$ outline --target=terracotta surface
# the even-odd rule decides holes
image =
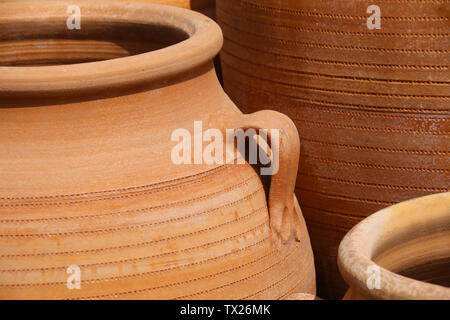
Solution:
[[[285,300],[301,301],[302,300],[315,300],[316,298],[314,295],[301,293],[297,293],[295,294],[289,295]]]
[[[346,235],[339,247],[339,267],[344,278],[351,287],[344,298],[349,299],[450,299],[450,193],[444,193],[420,198],[398,204],[380,211],[362,221]],[[379,277],[379,284],[373,282],[374,276]]]
[[[200,12],[214,19],[216,15],[215,13],[216,5],[216,0],[190,0],[190,5],[192,9]]]
[[[118,0],[116,1],[131,2],[144,2],[158,4],[162,4],[175,6],[183,8],[190,9],[200,12],[212,18],[216,17],[215,16],[215,0]],[[0,4],[2,2],[25,1],[30,1],[28,0],[0,0]]]
[[[115,1],[132,2],[144,2],[158,4],[162,4],[169,5],[190,9],[192,0],[117,0]],[[31,0],[0,0],[0,3],[5,2],[30,1]],[[34,0],[39,2],[42,0]],[[94,1],[98,1],[100,0],[96,0]]]
[[[134,1],[147,2],[159,4],[163,4],[176,6],[180,7],[194,10],[202,13],[212,18],[216,17],[215,16],[215,0],[119,0],[122,1]]]
[[[318,295],[324,298],[342,298],[346,285],[339,275],[336,262],[338,244],[347,231],[361,219],[386,206],[423,195],[448,191],[450,171],[450,145],[449,140],[450,116],[450,14],[448,1],[386,1],[376,2],[381,8],[381,29],[369,30],[365,23],[369,15],[365,12],[372,1],[352,1],[320,0],[316,1],[232,0],[218,0],[217,5],[218,22],[224,31],[225,43],[221,53],[225,90],[241,109],[247,112],[271,108],[286,114],[295,122],[299,130],[302,146],[296,193],[305,215],[315,254],[318,279]]]
[[[32,2],[1,4],[0,13],[0,158],[0,299],[49,299],[62,298],[81,299],[278,299],[295,292],[315,293],[315,278],[312,251],[302,214],[293,194],[299,153],[298,135],[292,122],[286,117],[271,110],[244,116],[224,93],[215,75],[212,60],[223,44],[219,27],[211,20],[195,12],[173,7],[135,3],[71,1],[47,1],[38,7]],[[172,131],[183,127],[192,132],[194,121],[203,121],[203,128],[254,128],[280,129],[280,170],[271,180],[267,204],[262,182],[255,170],[247,163],[239,165],[176,165],[171,161]],[[77,4],[83,11],[82,29],[77,31],[66,30],[66,6]],[[68,290],[66,269],[73,264],[81,268],[81,289]],[[172,43],[177,44],[152,52],[146,51]],[[180,42],[181,35],[189,39]],[[63,63],[86,62],[68,65]]]
[[[192,7],[190,6],[191,0],[120,0],[118,1],[133,2],[131,1],[144,2],[158,4],[162,4],[175,6],[184,8],[189,9]]]

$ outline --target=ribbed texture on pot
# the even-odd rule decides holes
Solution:
[[[215,17],[215,0],[190,0],[190,5],[192,10],[198,11],[214,19]]]
[[[64,13],[71,0],[57,0],[38,7],[35,2],[3,4],[0,13],[0,46],[7,50],[0,60],[0,299],[281,299],[297,292],[315,294],[315,275],[312,250],[304,220],[297,202],[293,198],[299,151],[298,135],[290,119],[271,110],[245,117],[225,94],[217,79],[212,63],[222,44],[222,35],[218,26],[211,20],[190,10],[132,2],[77,0],[86,22],[73,38],[67,33]],[[278,173],[272,177],[270,188],[249,163],[233,161],[226,165],[219,159],[213,164],[207,164],[204,141],[190,143],[193,124],[196,140],[199,123],[202,138],[204,129],[222,133],[231,128],[283,128],[280,137],[280,163]],[[297,239],[285,228],[280,231],[270,219],[278,215],[294,225]],[[176,137],[182,131],[183,150],[177,150]],[[131,40],[130,50],[121,50],[123,40]],[[214,133],[216,147],[227,139]],[[279,244],[275,236],[290,236],[290,240]],[[181,151],[188,163],[180,164],[176,159]],[[87,52],[91,62],[67,65],[67,62],[85,61]],[[225,160],[229,161],[230,149],[226,148]],[[154,45],[161,50],[147,51]],[[82,285],[77,289],[77,274]],[[84,49],[71,52],[81,44]],[[118,59],[98,61],[110,57]]]
[[[371,1],[328,1],[219,0],[217,4],[218,21],[224,32],[225,44],[221,54],[225,89],[233,100],[246,112],[270,108],[283,112],[292,118],[298,127],[302,144],[300,166],[297,184],[297,195],[306,218],[314,250],[318,282],[318,295],[327,298],[341,298],[346,286],[338,274],[336,262],[337,247],[344,234],[358,221],[379,209],[407,199],[448,190],[450,170],[449,156],[450,108],[450,42],[449,1],[377,1],[381,11],[381,29],[369,30],[366,24],[369,15],[366,11]]]
[[[278,249],[272,247],[265,194],[258,176],[249,166],[228,165],[191,176],[147,186],[74,195],[0,199],[0,232],[1,244],[0,299],[188,299],[274,299],[283,298],[295,292],[315,293],[314,265],[307,230],[303,223],[302,240]],[[81,290],[67,290],[66,283],[69,276],[66,271],[69,265],[77,265],[81,270]],[[302,268],[298,268],[298,262],[302,262]]]

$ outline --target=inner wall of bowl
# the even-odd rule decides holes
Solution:
[[[400,241],[396,243],[392,243],[390,247],[385,249],[377,254],[373,259],[376,264],[394,273],[413,279],[450,288],[450,246],[448,242],[450,235],[450,230],[442,230],[434,233],[417,235],[413,238],[409,240]]]
[[[123,22],[93,21],[83,20],[81,29],[70,30],[64,22],[27,23],[2,25],[0,36],[0,66],[41,66],[73,64],[106,60],[145,53],[164,48],[188,39],[189,35],[181,29],[165,26]]]
[[[409,268],[398,273],[401,275],[413,279],[450,288],[450,258],[446,258],[438,260],[430,261],[426,263]]]

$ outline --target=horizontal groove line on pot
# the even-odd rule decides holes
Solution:
[[[245,30],[239,28],[230,24],[219,18],[218,19],[221,25],[234,30],[239,33],[244,33],[252,36],[277,42],[287,45],[294,45],[307,48],[315,48],[335,50],[343,50],[361,52],[376,52],[391,53],[422,54],[437,55],[446,54],[450,53],[450,50],[438,49],[420,49],[398,48],[388,48],[366,47],[345,46],[339,45],[334,45],[323,43],[313,43],[295,40],[277,38],[269,36],[265,36],[260,33],[252,32]],[[230,38],[225,36],[224,39],[231,42]]]
[[[57,256],[74,254],[87,253],[94,253],[107,251],[112,250],[124,249],[140,247],[145,246],[154,242],[150,241],[151,242],[144,242],[131,244],[127,245],[104,248],[100,248],[88,250],[82,250],[59,252],[36,253],[30,254],[10,254],[0,255],[0,258],[15,258],[23,257],[48,256]],[[174,218],[166,220],[153,223],[155,225],[160,225],[167,224],[175,222],[183,221],[187,221],[191,218],[206,215],[212,214],[212,213],[225,208],[231,208],[239,204],[243,201],[249,200],[259,193],[264,188],[261,188],[253,193],[242,198],[237,201],[231,202],[219,207],[209,210],[203,211],[178,218]]]
[[[432,135],[445,136],[450,135],[450,131],[433,131],[431,132],[427,131],[423,131],[411,129],[412,130],[401,129],[385,128],[381,128],[358,126],[342,125],[327,123],[312,121],[304,119],[299,119],[291,118],[295,122],[301,122],[309,124],[309,125],[323,128],[344,129],[361,131],[372,132],[395,133],[413,134],[428,135]]]
[[[277,97],[283,97],[289,99],[330,107],[334,107],[340,109],[348,109],[365,111],[384,112],[388,112],[390,111],[398,113],[402,112],[410,114],[414,112],[419,113],[426,113],[436,115],[447,115],[448,113],[443,109],[423,109],[401,108],[396,108],[377,106],[358,105],[348,104],[342,104],[344,103],[337,104],[329,101],[309,99],[297,96],[288,95],[252,86],[247,83],[244,83],[235,79],[231,79],[228,77],[225,82],[225,86],[231,84],[235,81],[234,87],[243,92],[252,93],[252,91],[257,94],[260,92],[263,92],[272,96]],[[238,100],[234,95],[233,98],[234,100]]]
[[[159,270],[156,270],[148,273],[148,274],[153,273],[153,274],[171,271],[176,269],[200,265],[204,265],[208,263],[216,261],[221,259],[227,257],[243,252],[252,248],[260,245],[270,239],[268,236],[267,238],[243,248],[237,250],[237,251],[221,255],[221,256],[216,257],[208,259],[197,261],[193,263],[183,265]],[[268,257],[272,256],[275,251],[271,251],[270,253],[259,258],[249,263],[255,263],[260,261]],[[63,282],[59,284],[65,284],[65,282]]]
[[[228,56],[245,63],[273,70],[282,74],[303,75],[312,77],[333,79],[331,80],[339,79],[353,81],[357,83],[370,82],[368,83],[393,84],[399,84],[397,85],[407,84],[409,89],[413,86],[423,86],[448,87],[450,86],[450,82],[446,81],[426,80],[413,80],[391,79],[385,79],[365,77],[359,77],[342,74],[340,75],[331,75],[318,72],[308,72],[301,70],[284,68],[279,66],[273,66],[245,58],[236,54],[239,52],[245,52],[245,50],[227,49],[227,42],[221,52],[225,54],[222,60],[222,63],[228,63],[231,67],[233,64],[225,57]],[[448,69],[450,66],[437,66],[425,65],[421,66],[405,65],[384,65],[387,67],[393,66],[393,68],[399,67],[399,69],[410,69],[415,68],[414,70],[418,72],[431,68],[434,69]],[[260,51],[261,53],[289,58],[292,56],[287,56],[283,54],[273,53],[269,51],[260,50],[253,47],[247,47],[249,50]],[[229,40],[228,42],[241,47],[246,46],[233,40]],[[344,63],[348,63],[358,67],[362,65],[361,64],[350,62],[342,62]],[[441,97],[437,95],[429,95],[430,98]],[[299,59],[309,60],[309,58],[300,57]],[[344,71],[348,72],[348,69],[339,70],[340,72]],[[329,62],[325,60],[319,60],[325,63]],[[341,65],[341,62],[337,62],[336,65]],[[373,71],[364,71],[369,74]],[[264,74],[265,70],[259,71]],[[448,96],[441,96],[444,98],[448,98]],[[291,58],[297,58],[299,57],[293,56]],[[411,95],[403,95],[407,97]],[[419,95],[418,97],[423,97]]]
[[[412,120],[421,122],[426,121],[426,122],[439,123],[450,120],[450,113],[444,118],[433,119],[432,117],[412,115],[404,115],[398,114],[400,115],[390,114],[374,114],[373,112],[359,111],[361,112],[348,111],[336,110],[323,107],[319,107],[317,106],[313,107],[307,106],[302,107],[305,108],[313,109],[316,113],[318,108],[322,109],[318,112],[323,113],[322,112],[326,113],[339,114],[347,116],[355,116],[367,118],[367,117],[379,119],[384,119],[407,120]]]
[[[20,56],[26,58],[26,60],[18,60],[16,54],[7,55],[13,57],[12,61],[16,64],[15,67],[21,64],[22,61],[25,65],[35,64],[56,63],[61,62],[61,58],[57,58],[51,59],[41,57],[42,53],[41,52],[37,52],[33,53],[29,53],[26,57],[24,53]],[[117,55],[118,53],[115,51],[109,51],[101,52],[97,50],[90,52],[84,50],[80,52],[84,54],[82,55],[84,56],[75,58],[68,57],[65,61],[73,61],[82,60],[86,62],[92,62],[89,60],[97,58],[101,55],[104,60],[114,58],[118,58]],[[54,52],[47,51],[46,54],[47,57],[51,57],[53,55],[59,56],[63,51],[52,51]],[[6,59],[6,55],[0,53],[0,57],[2,61],[2,66],[9,61]],[[36,55],[41,58],[31,58],[32,55]],[[127,56],[126,53],[123,53],[123,57]],[[72,49],[71,53],[75,52]]]
[[[39,237],[41,238],[46,237],[44,238],[55,237],[66,237],[86,235],[115,233],[116,232],[126,230],[147,229],[151,229],[154,225],[154,223],[146,223],[142,224],[138,224],[122,227],[110,228],[106,229],[88,230],[69,232],[53,233],[31,234],[0,234],[0,238],[10,238],[14,239]],[[267,207],[265,206],[258,209],[257,210],[267,209]]]
[[[328,220],[324,221],[324,220],[319,221],[313,220],[307,216],[309,215],[309,210],[304,210],[305,218],[309,219],[308,220],[308,228],[310,235],[314,233],[314,228],[319,229],[319,230],[326,229],[333,232],[338,231],[344,236],[351,228],[351,226],[342,226],[335,223],[331,223],[328,218]],[[349,218],[355,217],[357,221],[354,221],[355,224],[358,221],[360,221],[361,217],[356,215],[355,216],[349,216],[345,218],[348,220]],[[315,252],[314,256],[317,256],[317,252]],[[299,205],[304,206],[304,203]],[[367,215],[363,217],[367,217]],[[318,267],[317,265],[316,268]]]
[[[278,300],[283,300],[287,297],[294,293],[295,293],[296,289],[297,288],[298,288],[303,281],[300,281],[298,282],[290,289],[278,298]]]
[[[305,191],[322,195],[326,197],[331,198],[349,201],[367,203],[382,205],[386,206],[395,204],[397,202],[388,201],[384,201],[369,199],[358,198],[340,195],[332,194],[315,190],[308,189],[301,186],[296,186],[295,189],[297,190],[301,190]]]
[[[339,66],[352,67],[365,68],[380,69],[384,69],[417,70],[430,70],[437,71],[446,70],[450,69],[450,66],[446,65],[403,65],[391,64],[369,63],[365,63],[350,61],[346,61],[328,60],[311,58],[294,55],[283,54],[259,49],[249,46],[243,44],[238,42],[227,39],[228,42],[234,42],[235,44],[245,48],[251,50],[261,53],[278,57],[297,60],[306,62],[311,63],[327,65]],[[226,44],[225,42],[224,48],[226,48]]]
[[[191,279],[184,281],[158,287],[141,289],[130,291],[114,293],[102,295],[88,297],[76,298],[70,300],[86,300],[106,298],[110,297],[116,298],[120,296],[132,294],[137,294],[154,290],[159,289],[167,288],[183,284],[186,284],[197,281],[215,277],[222,274],[233,271],[237,270],[243,267],[246,267],[253,262],[250,262],[245,264],[237,266],[227,270],[210,275],[200,277],[195,279]],[[225,285],[228,286],[245,281],[269,270],[282,262],[282,259],[264,270],[243,279]],[[276,251],[271,251],[268,255],[272,255]],[[218,288],[208,290],[208,292],[214,290],[218,290]],[[181,299],[184,297],[178,297],[174,299]],[[258,262],[257,260],[252,263]],[[267,256],[263,256],[264,259]],[[220,288],[225,287],[224,285]]]
[[[345,179],[340,179],[321,176],[314,174],[310,174],[303,172],[299,172],[299,175],[311,177],[338,183],[356,186],[360,186],[367,187],[382,189],[396,190],[409,191],[422,191],[427,192],[440,193],[449,191],[449,189],[443,188],[430,188],[415,186],[404,186],[384,184],[374,183],[369,183],[351,180]]]
[[[233,223],[247,219],[253,216],[258,212],[262,210],[260,209],[254,210],[250,213],[237,219],[229,221],[225,223],[197,231],[185,234],[169,237],[164,239],[149,241],[149,244],[153,244],[171,240],[186,238],[192,236],[200,234],[214,230]],[[133,258],[120,260],[116,261],[112,261],[97,263],[86,264],[77,266],[81,267],[95,267],[135,262],[147,260],[152,258],[154,256],[146,256],[148,257]],[[64,270],[68,267],[61,266],[59,267],[31,268],[21,269],[6,269],[0,270],[0,273],[25,272],[30,272],[39,271],[43,272],[47,271]],[[267,225],[267,222],[265,222],[260,225]],[[247,233],[248,231],[244,232]]]
[[[247,77],[257,79],[263,81],[269,82],[280,85],[290,87],[313,91],[324,92],[329,92],[335,94],[347,95],[360,96],[365,96],[369,97],[371,96],[380,97],[397,98],[411,100],[409,99],[436,100],[450,100],[450,96],[432,96],[418,95],[392,94],[381,93],[367,92],[362,92],[341,90],[327,89],[314,87],[304,86],[296,84],[288,83],[283,82],[265,78],[256,76],[242,71],[238,69],[223,61],[222,64],[227,67]]]
[[[439,55],[446,54],[450,53],[450,50],[434,49],[416,49],[394,48],[387,48],[365,47],[345,46],[335,45],[320,43],[313,43],[293,40],[283,39],[276,38],[267,36],[263,36],[257,33],[252,33],[227,25],[227,27],[233,28],[240,32],[242,32],[266,39],[268,39],[287,45],[294,45],[307,48],[314,48],[336,50],[341,50],[361,52],[387,53],[416,54],[420,54]],[[228,37],[226,40],[230,40]],[[222,23],[226,25],[223,21]]]
[[[86,49],[82,50],[80,48],[79,52],[85,54],[85,55],[90,54],[94,54],[94,57],[101,55],[109,56],[117,54],[118,52],[117,50],[103,51],[96,49],[91,51],[91,52]],[[34,55],[41,56],[41,58],[31,59],[33,60],[26,60],[31,62],[36,61],[45,61],[48,59],[42,57],[42,52],[37,51],[27,52],[23,52],[23,49],[21,52],[21,57],[29,57]],[[54,48],[54,51],[47,50],[46,53],[47,56],[58,55],[62,53],[73,53],[77,51],[69,48],[68,50],[55,50],[58,48]],[[14,58],[15,63],[17,58],[17,53],[5,54],[7,53],[0,53],[0,57],[4,58],[9,56]],[[67,58],[70,60],[76,58]],[[125,55],[125,51],[120,51],[123,52]],[[54,59],[57,61],[59,59]],[[1,62],[4,64],[4,61]],[[20,60],[16,62],[20,62]],[[1,48],[1,41],[0,46]]]
[[[214,291],[217,291],[226,287],[228,287],[236,284],[241,283],[255,277],[260,275],[279,265],[284,262],[291,257],[296,250],[290,250],[292,251],[285,256],[285,257],[269,267],[257,273],[250,276],[231,283],[210,289],[206,290],[193,294],[182,296],[175,298],[176,299],[186,299],[191,297],[200,295]]]
[[[380,97],[394,98],[398,98],[410,100],[410,99],[425,100],[450,100],[450,96],[419,95],[396,94],[392,94],[375,92],[363,92],[344,90],[328,89],[295,84],[278,81],[261,77],[247,73],[232,66],[225,62],[224,64],[235,71],[250,78],[252,78],[284,86],[306,90],[331,93],[335,94],[355,96]]]
[[[450,81],[428,81],[406,80],[388,79],[384,79],[364,77],[349,76],[341,75],[333,75],[320,73],[316,73],[303,71],[292,69],[288,69],[272,66],[265,64],[259,63],[252,60],[245,59],[234,54],[228,51],[223,48],[221,52],[234,58],[253,65],[274,70],[286,73],[305,75],[314,77],[323,78],[349,80],[359,82],[367,82],[395,84],[406,84],[410,85],[431,86],[441,86],[450,87]]]
[[[226,165],[222,165],[215,168],[199,173],[178,178],[146,185],[133,187],[115,189],[102,191],[81,193],[74,194],[60,195],[37,196],[35,197],[32,196],[28,197],[0,197],[0,200],[49,200],[71,198],[79,198],[89,196],[99,196],[108,195],[114,193],[140,191],[144,190],[145,191],[150,188],[155,189],[162,185],[180,182],[187,180],[196,180],[193,182],[196,182],[198,178],[205,177],[229,168],[230,167]]]
[[[439,124],[443,122],[446,123],[450,115],[444,118],[432,119],[434,118],[424,116],[408,115],[398,115],[378,114],[370,113],[366,111],[356,112],[349,111],[335,110],[327,108],[320,106],[315,106],[313,107],[305,105],[306,106],[302,106],[302,109],[310,109],[317,113],[325,113],[338,114],[348,116],[369,118],[384,119],[404,120],[407,121],[412,120],[422,122],[426,121],[428,123],[437,123]],[[232,98],[238,102],[242,105],[246,105],[236,97]],[[289,115],[289,112],[278,111]],[[295,118],[291,115],[290,115],[291,119]]]
[[[223,258],[231,256],[236,254],[250,249],[254,247],[259,246],[268,240],[270,240],[270,236],[255,243],[243,248],[239,249],[236,251],[224,254],[216,257],[203,260],[197,261],[193,263],[189,263],[182,265],[159,270],[152,271],[151,273],[159,273],[166,272],[182,268],[194,266],[207,264],[207,263],[216,261]],[[272,253],[274,252],[273,250]]]
[[[398,149],[379,147],[360,146],[358,145],[343,144],[325,141],[313,140],[315,139],[302,138],[302,140],[323,145],[332,146],[339,148],[359,150],[370,151],[374,151],[386,153],[396,153],[413,155],[442,155],[446,156],[450,155],[450,151],[426,150],[418,150]]]
[[[101,41],[85,43],[81,40],[57,39],[50,42],[51,47],[47,49],[46,54],[50,55],[63,53],[72,53],[76,52],[83,53],[97,54],[128,53],[128,51],[116,44],[110,43],[106,41]],[[4,52],[0,52],[0,57],[13,57],[14,59],[18,59],[17,52],[21,52],[21,56],[42,55],[42,53],[37,46],[49,44],[49,41],[34,39],[28,42],[27,40],[22,42],[10,41],[0,41],[0,48]],[[125,43],[128,47],[135,48],[139,48],[139,46],[130,41]]]
[[[251,229],[236,235],[204,244],[194,247],[186,248],[181,250],[163,253],[145,257],[135,259],[140,259],[139,261],[169,256],[183,252],[187,252],[212,246],[226,242],[235,239],[259,229],[263,226],[268,226],[265,222]],[[152,271],[127,275],[123,276],[119,276],[99,278],[95,279],[83,280],[82,283],[89,284],[99,283],[111,281],[116,281],[122,279],[135,278],[144,275],[159,273],[163,271],[157,269],[156,271]],[[1,284],[0,282],[0,287],[24,287],[47,286],[51,286],[60,285],[67,282],[63,281],[61,282],[33,283],[21,284]],[[21,272],[40,271],[44,271],[41,269],[16,269],[12,270],[1,270],[2,273],[9,272]],[[66,267],[55,267],[50,270],[65,270]],[[269,238],[267,237],[256,243],[258,243],[266,241]],[[85,265],[80,267],[87,267]],[[45,268],[46,270],[50,268]],[[216,257],[212,259],[216,259]]]
[[[118,45],[107,41],[108,40],[99,40],[97,41],[93,40],[88,44],[84,43],[83,40],[77,39],[56,39],[52,40],[38,39],[25,39],[20,42],[16,41],[0,41],[0,49],[5,50],[13,46],[15,50],[20,51],[30,51],[34,53],[36,49],[36,44],[51,44],[52,48],[61,49],[65,51],[70,53],[76,50],[81,51],[85,49],[96,50],[103,49],[126,50]],[[133,46],[135,48],[140,47],[132,41],[124,41],[120,43],[125,43],[129,46]],[[12,55],[15,53],[2,52],[0,55]]]
[[[423,39],[447,39],[450,35],[449,33],[402,33],[386,32],[388,33],[380,32],[369,32],[347,31],[324,29],[316,29],[307,27],[303,27],[280,24],[272,23],[266,23],[261,20],[253,20],[246,18],[240,18],[243,20],[253,23],[267,26],[273,28],[285,29],[289,29],[307,33],[318,33],[336,35],[347,36],[370,37],[376,38],[380,37],[384,37],[406,39],[414,38]],[[218,16],[217,21],[221,24],[225,21]]]
[[[297,274],[299,272],[295,270],[290,272],[289,273],[280,279],[266,287],[262,289],[257,292],[247,296],[241,298],[238,300],[248,300],[265,292],[271,289],[276,287],[284,281]],[[290,291],[291,289],[287,290]],[[298,285],[297,283],[296,286]]]
[[[446,156],[450,155],[450,151],[426,150],[418,150],[398,149],[379,147],[360,146],[356,145],[343,144],[316,140],[312,139],[302,138],[303,141],[307,141],[319,144],[337,147],[342,148],[358,150],[366,150],[382,152],[387,153],[393,153],[423,155],[442,155]]]
[[[26,207],[49,206],[59,206],[77,204],[86,204],[94,202],[113,200],[121,199],[132,198],[148,194],[151,194],[165,191],[183,189],[188,185],[197,183],[204,180],[208,180],[208,177],[203,177],[202,180],[198,179],[194,180],[190,183],[180,185],[176,185],[164,188],[158,189],[155,191],[153,190],[143,191],[138,194],[128,195],[113,196],[105,198],[85,200],[72,201],[64,202],[42,203],[10,204],[4,204],[0,203],[0,208],[21,207]],[[211,195],[219,194],[222,192],[226,192],[230,188],[226,188],[215,193],[202,196],[186,200],[184,203],[189,203],[198,200],[203,199]],[[258,176],[254,175],[232,187],[237,187],[242,185],[255,178],[258,178]],[[164,205],[159,208],[166,208]]]
[[[284,294],[278,298],[280,299],[278,300],[283,300],[288,296],[294,293],[295,293],[296,289],[300,286],[300,284],[305,282],[305,279],[302,277],[295,285],[294,287],[293,287]],[[310,280],[309,282],[311,283],[312,281]]]
[[[366,215],[361,215],[354,213],[349,213],[334,211],[326,209],[314,207],[306,204],[302,202],[301,205],[302,208],[310,209],[318,211],[321,211],[326,213],[331,214],[334,216],[339,216],[345,219],[350,219],[348,218],[355,219],[355,221],[359,221],[361,219],[366,217]]]
[[[118,215],[119,216],[126,214],[130,214],[142,212],[147,212],[156,209],[160,209],[162,206],[152,206],[154,207],[149,207],[137,209],[122,211],[115,212],[111,213],[99,214],[79,216],[71,216],[52,218],[23,219],[10,219],[0,220],[0,223],[17,223],[38,222],[42,221],[49,222],[63,222],[71,220],[88,219],[110,216]],[[244,199],[250,199],[260,191],[263,189],[261,187],[247,195],[243,198],[231,203],[235,204],[239,202]],[[178,201],[167,205],[171,206],[174,204],[186,203],[183,201]],[[216,210],[227,206],[224,206],[213,209]],[[208,195],[215,195],[218,193],[212,193]],[[169,220],[165,220],[164,223],[167,221],[174,222]],[[245,180],[248,182],[249,180]]]
[[[318,157],[308,154],[303,157],[311,159],[318,162],[333,163],[338,165],[355,167],[364,168],[378,169],[400,171],[416,172],[439,173],[450,173],[450,169],[429,168],[411,167],[407,167],[387,165],[374,164],[353,162],[342,160],[333,159]]]
[[[340,14],[336,14],[320,12],[312,12],[301,10],[282,8],[278,7],[274,7],[256,3],[249,1],[240,0],[239,3],[242,5],[255,8],[259,10],[267,12],[271,15],[275,12],[282,13],[292,14],[293,15],[307,17],[313,17],[331,19],[354,20],[367,20],[367,16],[356,16]],[[383,20],[402,21],[444,21],[449,20],[445,17],[416,16],[413,17],[404,16],[383,16]],[[438,1],[430,1],[426,3],[443,3]]]

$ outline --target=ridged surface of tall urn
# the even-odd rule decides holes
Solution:
[[[297,0],[218,0],[217,5],[218,22],[224,31],[225,41],[221,55],[225,90],[245,113],[263,109],[273,109],[288,115],[297,125],[302,145],[296,192],[305,215],[315,254],[318,279],[318,295],[324,298],[342,298],[346,287],[338,272],[336,255],[339,242],[348,230],[363,218],[382,208],[408,199],[449,190],[450,162],[450,1],[401,1],[319,0],[315,1]]]
[[[223,91],[216,77],[212,61],[222,46],[222,35],[218,26],[210,19],[196,12],[174,7],[135,2],[107,1],[38,1],[19,1],[0,4],[0,299],[279,299],[297,292],[315,294],[315,276],[312,252],[306,227],[293,193],[299,153],[299,139],[293,123],[286,117],[274,111],[266,111],[244,116]],[[260,175],[249,163],[214,163],[177,164],[171,154],[179,142],[172,138],[177,129],[194,135],[194,122],[202,122],[203,130],[216,129],[224,133],[226,129],[262,128],[279,130],[280,148],[279,171],[272,177],[267,196]],[[76,19],[68,21],[67,6],[78,6],[82,13],[80,29],[76,28]]]

